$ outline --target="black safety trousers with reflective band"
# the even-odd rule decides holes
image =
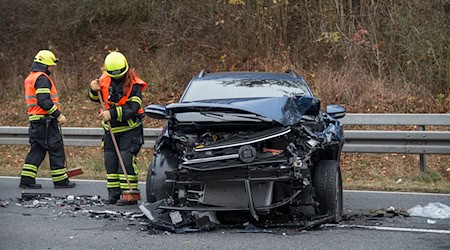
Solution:
[[[23,181],[34,184],[38,169],[44,159],[47,152],[49,156],[52,179],[54,183],[60,183],[65,181],[68,179],[67,170],[64,165],[65,161],[65,156],[62,138],[57,121],[52,117],[48,116],[36,121],[30,122],[29,133],[30,150],[26,158],[21,174]]]
[[[143,143],[143,128],[141,124],[139,127],[126,131],[114,134],[116,140],[131,184],[131,188],[134,190],[138,190],[138,171],[136,163],[136,157]],[[104,138],[104,158],[107,175],[107,187],[110,192],[114,192],[114,190],[129,190],[129,187],[126,181],[126,179],[119,162],[112,140],[110,132],[105,131]]]

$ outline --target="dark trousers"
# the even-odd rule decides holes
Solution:
[[[136,163],[136,157],[143,143],[143,127],[141,126],[131,130],[114,134],[116,140],[122,157],[127,174],[131,184],[131,189],[136,190],[138,189],[138,169]],[[121,167],[112,141],[111,134],[107,131],[105,131],[104,140],[104,158],[107,175],[107,188],[110,193],[121,193],[122,190],[129,190],[130,187],[127,185],[126,178]]]
[[[65,156],[63,142],[59,129],[57,121],[46,117],[38,121],[30,122],[29,133],[30,150],[25,160],[21,174],[21,182],[30,184],[35,183],[35,177],[36,179],[38,169],[45,157],[47,152],[49,156],[52,179],[54,183],[60,183],[68,181],[67,170],[64,165],[65,161]]]

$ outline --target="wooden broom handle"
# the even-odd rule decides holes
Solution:
[[[65,166],[67,170],[69,169],[69,165],[68,164],[66,150],[64,146],[64,134],[63,136],[61,125],[58,123],[59,130],[62,138],[63,146],[64,153],[65,157],[64,156]]]
[[[132,190],[128,175],[125,167],[124,164],[119,148],[116,141],[115,137],[113,133],[112,128],[110,121],[107,121],[107,123],[112,140],[117,156],[121,167],[126,178],[127,183],[130,190]],[[101,93],[100,91],[97,91],[99,98],[101,104],[104,111],[106,111],[107,110],[104,104]]]

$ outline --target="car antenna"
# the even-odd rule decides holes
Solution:
[[[210,72],[204,69],[199,73],[198,78],[201,78],[206,74]]]
[[[298,78],[298,76],[296,72],[294,70],[290,69],[284,72],[290,74],[295,78]]]

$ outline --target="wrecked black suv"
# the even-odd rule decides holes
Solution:
[[[160,105],[150,105],[145,108],[145,113],[152,118],[167,119],[167,124],[156,142],[153,159],[149,169],[146,189],[148,203],[143,204],[149,218],[166,222],[176,226],[206,217],[209,222],[220,223],[217,214],[234,214],[238,212],[250,215],[257,221],[261,216],[286,215],[291,218],[329,217],[331,221],[340,221],[342,216],[342,184],[339,160],[344,138],[342,125],[337,119],[345,116],[345,108],[338,105],[327,105],[326,113],[320,112],[320,100],[315,97],[304,79],[291,70],[285,73],[239,72],[228,72],[210,73],[203,71],[190,81],[179,101],[166,106]],[[231,216],[221,216],[225,220]]]

